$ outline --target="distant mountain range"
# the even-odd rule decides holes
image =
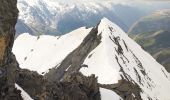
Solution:
[[[145,17],[136,22],[129,31],[129,33],[134,39],[135,40],[146,50],[153,55],[154,58],[157,59],[158,62],[165,66],[166,70],[170,72],[170,10],[166,9],[167,10],[160,10],[153,13],[148,16]]]
[[[136,21],[143,16],[147,15],[147,14],[156,9],[164,8],[162,7],[158,8],[150,7],[150,5],[146,6],[147,5],[143,6],[139,4],[121,4],[115,4],[114,1],[100,2],[80,2],[75,4],[75,3],[70,4],[60,3],[56,1],[42,0],[19,0],[18,3],[18,8],[20,12],[18,22],[16,26],[17,35],[23,33],[27,32],[33,35],[39,35],[43,34],[54,35],[59,35],[67,33],[71,31],[80,27],[85,26],[90,27],[95,26],[96,23],[100,21],[101,18],[105,17],[112,21],[118,25],[126,32],[127,32],[130,26]],[[167,6],[164,7],[167,8]]]
[[[101,18],[106,17],[113,21],[119,25],[125,30],[129,29],[127,27],[115,13],[113,9],[112,10],[112,6],[113,5],[108,2],[106,4],[94,3],[84,3],[68,5],[66,4],[62,4],[58,2],[53,2],[45,0],[34,0],[36,1],[28,0],[19,0],[18,2],[18,6],[20,13],[19,20],[16,27],[18,35],[19,34],[25,32],[29,32],[30,34],[37,35],[43,34],[54,35],[58,35],[63,34],[80,27],[85,26],[90,27],[95,25],[95,23],[99,22]],[[22,28],[25,27],[25,29]]]

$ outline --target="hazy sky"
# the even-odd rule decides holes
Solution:
[[[50,0],[53,1],[68,2],[81,2],[94,1],[100,1],[98,2],[103,1],[114,1],[112,0]],[[119,2],[124,1],[170,1],[170,0],[113,0],[116,1],[121,1]]]
[[[89,1],[95,2],[93,1],[98,2],[102,2],[100,1],[105,2],[110,1],[119,3],[120,1],[120,3],[123,2],[146,2],[155,1],[153,2],[158,1],[165,1],[163,2],[168,1],[169,3],[170,0],[50,0],[52,1],[56,1],[69,3],[73,3],[74,1],[74,3],[83,2],[91,2]]]

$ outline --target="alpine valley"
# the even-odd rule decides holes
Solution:
[[[142,18],[133,25],[132,26],[129,31],[130,36],[138,43],[147,51],[160,63],[165,67],[168,72],[170,72],[170,38],[169,40],[170,34],[170,10],[168,9],[163,9],[165,10],[160,10],[156,11],[149,15]]]

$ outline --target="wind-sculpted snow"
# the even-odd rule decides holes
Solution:
[[[170,82],[169,73],[153,58],[146,52],[136,43],[131,39],[129,38],[127,34],[123,31],[115,24],[108,20],[109,19],[104,18],[96,27],[88,29],[82,28],[76,30],[68,34],[61,37],[43,36],[36,37],[25,34],[22,35],[17,38],[14,44],[13,52],[14,52],[21,67],[36,71],[40,73],[46,71],[50,68],[47,78],[52,79],[57,79],[62,80],[66,76],[73,72],[80,71],[83,75],[88,76],[94,74],[98,77],[98,81],[101,86],[112,86],[107,89],[115,89],[111,87],[116,84],[120,85],[118,90],[122,90],[123,87],[126,88],[126,92],[133,96],[133,97],[138,96],[139,99],[148,100],[152,99],[155,100],[169,100],[170,98],[169,94],[170,90]],[[104,96],[106,94],[111,97],[120,98],[114,94],[112,96],[110,91],[101,89],[102,95],[103,93],[103,98],[108,98]],[[129,93],[128,88],[132,88]],[[135,91],[140,92],[135,94]],[[124,99],[121,94],[118,94]],[[60,77],[58,78],[52,78],[54,77]],[[122,84],[118,83],[122,81]],[[48,77],[53,76],[50,78]]]

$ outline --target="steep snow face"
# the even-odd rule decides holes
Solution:
[[[123,100],[121,97],[114,92],[110,90],[102,88],[100,88],[101,100]]]
[[[66,35],[59,37],[50,36],[46,35],[38,36],[32,36],[27,33],[25,33],[19,36],[16,40],[13,47],[13,52],[16,56],[17,60],[19,63],[21,68],[26,68],[31,70],[36,71],[40,74],[47,71],[49,69],[54,67],[60,63],[67,55],[80,45],[80,44],[89,32],[92,29],[87,29],[84,27],[83,27],[71,32]]]
[[[102,41],[98,47],[91,52],[84,62],[84,64],[88,66],[89,67],[84,67],[80,70],[84,75],[88,76],[92,74],[94,74],[99,77],[98,78],[99,83],[104,84],[111,84],[116,83],[122,78],[126,79],[132,82],[133,83],[137,83],[140,87],[142,90],[141,95],[144,100],[151,98],[155,100],[157,99],[160,100],[169,100],[170,98],[169,94],[170,88],[170,82],[167,71],[158,63],[146,52],[136,43],[125,34],[119,27],[108,20],[108,19],[104,18],[101,22],[98,28],[98,34],[102,35]]]
[[[21,91],[21,95],[23,99],[24,100],[34,100],[27,94],[29,93],[27,93],[17,84],[15,84],[15,87],[19,90]]]

